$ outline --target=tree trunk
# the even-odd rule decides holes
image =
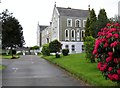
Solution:
[[[12,59],[13,57],[12,46],[10,50],[11,50],[11,51]]]

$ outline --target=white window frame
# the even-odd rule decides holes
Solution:
[[[74,41],[75,39],[75,30],[73,28],[71,31],[71,40]],[[74,36],[72,38],[72,30],[74,32]]]
[[[65,31],[65,40],[69,40],[69,30],[67,28]],[[66,37],[66,31],[68,31],[68,37]]]
[[[79,26],[78,27],[81,27],[81,20],[80,19],[76,19],[75,22],[75,27],[77,27],[76,23],[77,23],[78,20],[79,22]]]
[[[83,20],[83,28],[84,26],[85,28],[85,23],[84,22],[87,20]]]
[[[85,36],[85,30],[81,30],[81,41],[83,41],[83,37]],[[84,33],[82,38],[82,31]]]
[[[67,21],[67,27],[72,27],[72,19],[68,18]],[[71,22],[70,26],[68,22],[70,20]]]
[[[76,40],[79,41],[80,41],[80,30],[78,29],[76,29]],[[79,33],[79,36],[77,36],[77,33]]]

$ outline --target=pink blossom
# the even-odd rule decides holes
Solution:
[[[112,37],[112,33],[107,33],[109,34],[105,37],[107,38],[111,38]]]
[[[109,57],[110,56],[113,56],[113,52],[108,52]]]
[[[119,23],[117,23],[113,25],[117,26],[120,26],[120,24]]]
[[[114,58],[114,63],[118,63],[118,62],[117,58]]]
[[[120,79],[119,78],[118,74],[113,74],[112,77],[116,80]]]
[[[117,46],[117,42],[115,41],[109,45],[112,47],[116,47]]]
[[[117,31],[116,28],[112,28],[108,31],[111,32],[116,32]]]
[[[118,74],[120,74],[120,67],[117,71]]]
[[[97,54],[97,50],[95,50],[97,49],[93,50],[93,54]]]
[[[105,43],[104,46],[104,48],[108,47],[108,43]]]
[[[102,62],[99,62],[97,67],[98,67],[99,70],[101,66],[102,68]]]
[[[119,38],[119,35],[117,34],[113,34],[114,39],[115,38]]]
[[[112,59],[112,57],[108,57],[107,59],[106,57],[106,62],[110,62]]]
[[[108,22],[106,26],[108,27],[112,25],[110,23],[109,24]]]
[[[110,67],[109,66],[108,71],[112,71],[113,69],[114,68]]]
[[[108,74],[108,78],[111,80],[115,79],[114,78],[113,79],[112,74]]]

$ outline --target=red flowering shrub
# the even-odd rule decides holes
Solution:
[[[104,29],[103,27],[99,33],[98,31],[98,38],[96,39],[94,48],[93,53],[97,58],[98,62],[98,66],[97,67],[103,74],[106,78],[106,79],[108,78],[113,81],[118,82],[120,82],[120,24],[118,23],[111,23],[113,24],[108,23]]]

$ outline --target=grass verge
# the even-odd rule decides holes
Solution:
[[[10,55],[0,55],[0,57],[2,57],[4,59],[11,59],[13,57]],[[20,57],[19,55],[14,55],[14,56],[16,59]]]
[[[6,66],[2,65],[0,65],[0,70],[2,70],[6,68]]]
[[[74,75],[78,78],[86,82],[87,83],[91,84],[89,85],[98,86],[118,86],[118,84],[109,80],[105,80],[105,79],[101,73],[97,68],[97,63],[92,63],[88,62],[85,58],[85,53],[80,53],[82,54],[73,54],[66,56],[62,56],[61,54],[61,58],[55,58],[55,56],[42,56],[43,58],[63,68],[69,72]]]

